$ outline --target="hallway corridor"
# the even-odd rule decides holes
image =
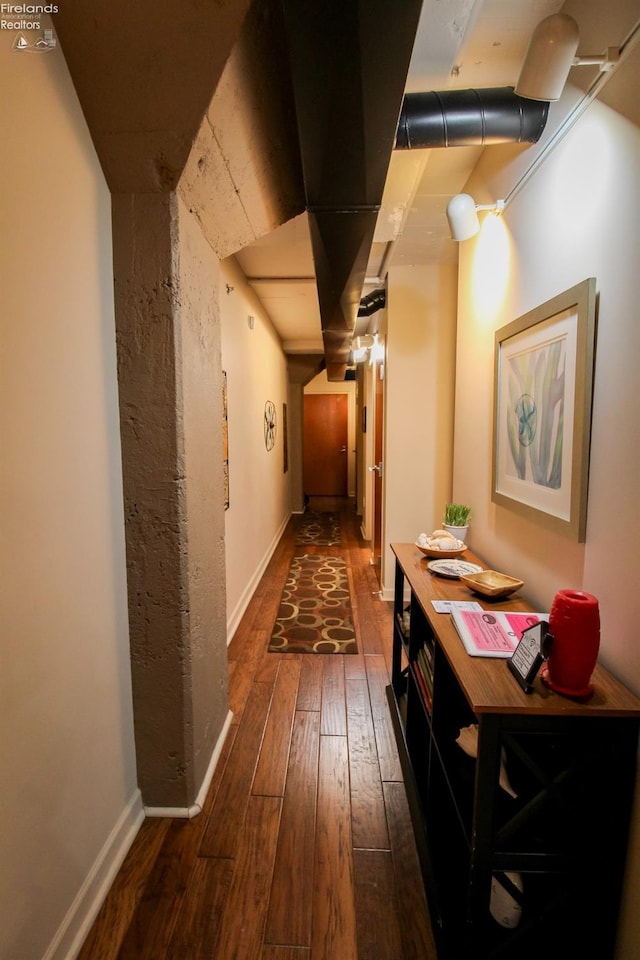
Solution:
[[[267,644],[295,544],[299,516],[292,518],[229,646],[230,705],[234,718],[201,815],[193,820],[146,820],[80,953],[81,960],[389,960],[435,960],[435,953],[385,690],[389,678],[392,625],[391,606],[379,599],[368,547],[360,536],[358,519],[346,501],[341,505],[342,547],[304,547],[305,552],[333,552],[343,554],[350,572],[358,654],[308,655],[267,653]]]

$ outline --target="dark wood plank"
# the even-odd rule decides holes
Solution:
[[[233,662],[233,682],[229,686],[229,705],[237,723],[241,718],[251,691],[255,676],[262,657],[263,645],[258,643],[254,631],[253,645],[247,648],[241,660]],[[263,631],[257,631],[260,635],[259,639],[264,638],[264,646],[267,642],[267,634]],[[272,689],[273,681],[269,685]]]
[[[236,728],[231,730],[222,749],[205,802],[202,814],[190,820],[177,819],[172,821],[150,874],[144,893],[123,941],[118,960],[157,960],[168,952],[177,922],[182,913],[189,913],[190,905],[183,909],[183,901],[187,891],[197,889],[190,880],[198,870],[197,854],[207,827],[207,811],[211,810],[219,785],[222,780],[227,760],[237,732]],[[199,895],[190,909],[195,909],[203,892],[199,891]]]
[[[391,675],[392,665],[392,645],[388,638],[392,638],[393,630],[393,605],[392,601],[386,601],[379,597],[374,600],[374,609],[376,620],[376,625],[375,630],[372,629],[380,639],[379,646],[385,659],[389,673]]]
[[[241,662],[253,646],[253,635],[256,628],[256,618],[259,613],[260,603],[255,593],[249,602],[230,642],[228,642],[227,655],[229,662]]]
[[[138,906],[118,954],[118,960],[157,960],[166,956],[182,904],[183,892],[163,893],[152,890],[146,892]]]
[[[195,865],[183,902],[183,906],[178,918],[165,960],[208,960],[217,955],[215,951],[220,929],[222,913],[227,900],[235,865],[234,861],[214,858],[200,858]]]
[[[191,819],[175,819],[171,823],[149,880],[149,885],[159,893],[167,893],[184,890],[189,882],[208,823],[208,819],[221,783],[225,774],[226,766],[239,726],[231,725],[223,747],[204,802],[202,814]]]
[[[232,722],[224,742],[203,804],[202,815],[188,822],[192,824],[197,824],[198,829],[205,824],[209,816],[219,789],[227,770],[227,765],[235,740],[240,725]]]
[[[354,850],[354,863],[355,890],[359,960],[398,960],[403,957],[399,906],[396,894],[393,865],[390,852],[374,850]],[[407,922],[403,913],[402,923]]]
[[[346,725],[344,677],[344,658],[340,655],[331,654],[323,657],[324,663],[322,694],[321,723],[321,733],[325,735],[346,736]]]
[[[383,784],[398,900],[402,907],[402,931],[404,955],[405,960],[436,960],[437,955],[434,938],[423,886],[421,871],[415,844],[410,815],[404,784],[394,781]]]
[[[344,960],[357,960],[357,945],[350,815],[348,753],[346,737],[322,736],[320,746],[316,847],[314,869],[314,892],[311,955],[311,960],[327,960],[333,958]]]
[[[365,679],[364,651],[366,646],[366,632],[367,628],[366,617],[363,623],[361,603],[356,600],[359,580],[360,581],[356,550],[347,549],[345,558],[350,595],[352,603],[352,616],[357,642],[357,654],[345,657],[345,679]],[[352,555],[355,555],[355,565],[351,559]]]
[[[138,907],[143,897],[149,877],[162,846],[171,821],[158,819],[147,819],[143,823],[126,858],[78,955],[78,960],[115,960]]]
[[[282,660],[279,666],[274,692],[252,787],[252,794],[257,795],[283,796],[293,722],[300,671],[300,660]]]
[[[286,946],[264,945],[262,956],[262,960],[309,960],[310,956],[310,952],[309,948]]]
[[[365,656],[360,652],[356,654],[345,655],[344,661],[345,679],[366,679]],[[358,642],[360,647],[360,640]]]
[[[324,668],[324,655],[303,655],[301,662],[301,670],[296,708],[300,710],[311,710],[320,711],[322,704],[322,687]]]
[[[320,717],[318,713],[298,711],[295,717],[270,901],[265,937],[266,943],[310,946],[313,896],[313,864],[314,860]]]
[[[380,655],[366,656],[366,667],[372,716],[381,777],[383,781],[399,781],[403,779],[397,746],[386,691],[390,681],[387,665],[384,657]]]
[[[263,936],[267,913],[282,802],[280,798],[259,796],[249,799],[236,866],[227,902],[222,916],[217,946],[215,954],[216,960],[261,960],[263,945]]]
[[[267,631],[261,631],[264,637],[264,646],[262,656],[256,670],[254,677],[255,682],[265,682],[274,685],[277,677],[278,670],[281,660],[281,655],[268,652],[268,643],[269,635]]]
[[[271,700],[272,690],[269,685],[255,683],[252,687],[227,764],[227,771],[214,802],[200,849],[200,856],[234,857],[256,766],[264,729]]]
[[[353,846],[389,850],[389,843],[383,794],[367,685],[366,681],[351,680],[346,682],[347,716]]]
[[[357,596],[356,615],[359,633],[359,648],[363,654],[382,654],[382,639],[377,632],[377,605],[381,602],[373,592],[380,589],[374,574],[369,572],[361,566],[356,566],[352,571],[353,582],[352,596]]]

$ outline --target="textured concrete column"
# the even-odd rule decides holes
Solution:
[[[186,470],[184,434],[184,389],[182,355],[185,335],[182,328],[177,202],[174,194],[115,195],[113,199],[114,265],[128,575],[131,652],[138,776],[145,806],[191,807],[226,714],[226,664],[219,654],[226,650],[225,636],[203,639],[201,629],[194,633],[191,594],[187,499],[193,479]],[[216,647],[217,692],[203,712],[202,675],[207,669],[207,643]],[[222,564],[221,583],[212,587],[210,603],[215,604],[221,592],[224,613],[224,568]]]

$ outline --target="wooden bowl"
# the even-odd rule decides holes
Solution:
[[[458,557],[468,549],[466,544],[455,550],[443,550],[422,546],[416,542],[415,544],[418,549],[426,556],[433,559],[450,559]]]
[[[502,598],[510,595],[522,587],[525,582],[493,570],[484,570],[477,574],[461,575],[460,580],[473,591],[484,596],[492,598]]]

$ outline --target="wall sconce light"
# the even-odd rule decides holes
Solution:
[[[570,70],[573,66],[588,65],[600,65],[601,72],[609,70],[620,59],[620,47],[609,47],[603,55],[578,57],[576,53],[579,41],[579,26],[573,18],[565,14],[557,13],[542,20],[534,30],[515,90],[516,94],[527,99],[553,101],[560,99]]]
[[[377,333],[375,334],[364,334],[355,337],[352,342],[352,348],[349,354],[350,362],[356,363],[365,361],[368,357],[370,363],[380,362],[384,360],[384,344],[380,341]]]
[[[377,332],[373,339],[373,343],[370,349],[370,364],[372,365],[376,363],[383,363],[385,356],[384,344],[379,340]]]
[[[367,359],[367,351],[374,345],[375,339],[373,335],[365,334],[354,338],[352,342],[352,351],[349,353],[355,363],[362,362]]]
[[[490,210],[501,214],[505,204],[505,200],[499,200],[492,204],[476,204],[472,196],[465,193],[453,196],[447,206],[447,215],[452,239],[458,242],[462,242],[478,233],[480,226],[477,211],[482,210]]]

